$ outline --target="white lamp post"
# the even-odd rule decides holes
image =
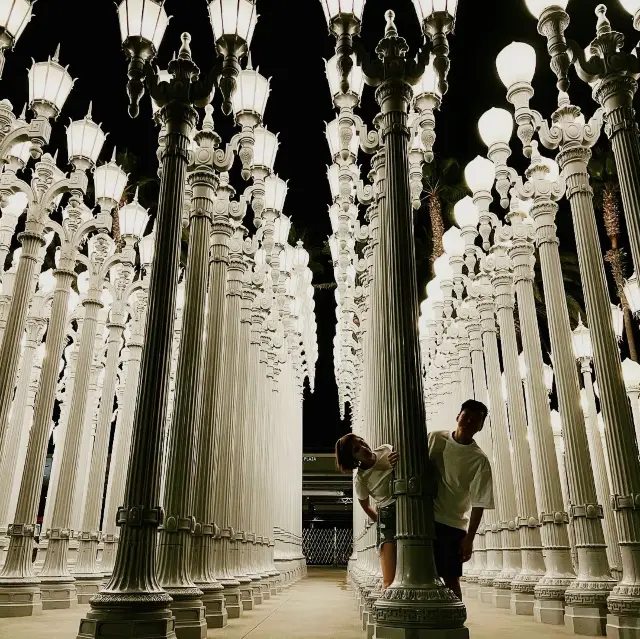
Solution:
[[[13,49],[23,31],[26,27],[32,16],[32,5],[31,0],[4,0],[0,5],[0,77],[1,77],[4,65],[5,59],[4,53],[5,49]]]

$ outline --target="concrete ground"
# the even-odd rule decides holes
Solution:
[[[346,573],[342,570],[326,569],[309,569],[309,576],[252,611],[244,613],[241,619],[231,621],[225,629],[208,631],[208,639],[343,639],[363,639],[364,635],[354,605],[352,593],[348,591],[345,582]],[[513,617],[507,612],[470,599],[468,606],[468,625],[472,639],[536,639],[574,636],[565,627],[542,626],[529,618]],[[71,610],[57,611],[47,611],[33,618],[9,619],[0,619],[0,639],[74,639],[77,633],[79,619],[89,607],[82,605]]]

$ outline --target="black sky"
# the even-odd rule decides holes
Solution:
[[[266,127],[279,134],[280,148],[275,167],[279,175],[290,182],[285,211],[298,228],[307,228],[312,241],[320,245],[331,231],[327,210],[330,198],[325,169],[330,159],[324,135],[324,122],[335,118],[326,82],[323,59],[333,55],[333,38],[329,36],[319,0],[257,0],[259,18],[251,50],[253,63],[266,77],[272,76],[271,93],[265,117]],[[60,148],[59,164],[65,164],[65,124],[85,115],[89,101],[93,101],[93,116],[109,134],[101,159],[110,157],[114,144],[121,150],[127,148],[141,158],[140,174],[155,175],[157,131],[150,117],[149,99],[144,97],[140,118],[131,121],[127,116],[126,59],[122,52],[116,10],[112,0],[39,0],[34,7],[35,16],[13,52],[8,52],[0,96],[11,100],[17,114],[27,99],[27,70],[31,58],[41,62],[61,43],[60,60],[78,80],[52,135],[52,148]],[[547,116],[553,111],[557,96],[543,38],[537,34],[536,23],[521,0],[460,0],[455,34],[450,37],[451,53],[450,89],[437,116],[436,152],[457,158],[463,166],[485,150],[477,133],[477,119],[491,106],[509,107],[495,69],[495,55],[514,39],[527,42],[537,49],[538,59],[533,106]],[[335,306],[333,290],[317,290],[316,310],[319,327],[319,355],[315,393],[304,402],[304,441],[306,450],[328,450],[349,425],[339,421],[336,386],[333,377],[332,342],[335,331]],[[215,50],[205,0],[166,0],[166,10],[172,17],[159,54],[159,66],[165,67],[173,52],[179,49],[181,31],[191,32],[193,58],[204,72],[214,64]],[[367,0],[364,13],[362,41],[371,52],[384,31],[384,11],[394,8],[399,31],[415,52],[422,39],[412,0]],[[567,33],[584,47],[594,38],[597,0],[571,0],[568,8],[572,21]],[[614,27],[627,35],[627,47],[635,44],[637,37],[628,14],[614,0],[610,1],[608,14]],[[596,106],[587,87],[572,74],[571,98],[590,116]],[[219,112],[219,95],[214,98],[216,129],[228,141],[233,124]],[[377,110],[371,89],[366,87],[360,114],[370,123]],[[571,246],[570,224],[563,234],[560,220],[562,242]],[[330,270],[320,281],[333,279]]]

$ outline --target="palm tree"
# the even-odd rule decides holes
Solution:
[[[626,253],[620,246],[620,189],[615,158],[610,148],[596,147],[588,167],[594,192],[594,207],[601,212],[606,233],[609,239],[610,247],[605,254],[605,261],[609,264],[616,292],[621,304],[624,314],[624,325],[631,359],[637,362],[638,358],[633,330],[633,322],[630,308],[624,292],[625,268]]]
[[[437,154],[431,163],[423,163],[423,185],[424,195],[421,201],[426,202],[430,224],[430,233],[426,232],[426,227],[423,228],[421,244],[415,248],[423,253],[419,261],[429,252],[426,243],[430,235],[432,245],[429,257],[430,265],[444,252],[442,239],[445,229],[445,218],[449,217],[455,203],[468,194],[469,190],[464,180],[462,168],[456,159],[443,157]]]

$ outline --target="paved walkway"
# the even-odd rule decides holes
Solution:
[[[353,595],[345,587],[345,571],[337,570],[309,569],[309,577],[296,584],[252,611],[244,613],[242,619],[231,621],[226,629],[208,631],[208,639],[320,639],[363,639],[364,635],[355,608]],[[468,625],[473,639],[538,639],[543,636],[548,639],[575,636],[563,627],[541,626],[529,618],[513,617],[508,612],[472,600],[468,602]],[[59,611],[47,611],[33,618],[9,619],[0,619],[0,639],[74,639],[77,635],[79,619],[89,607],[82,605],[71,610]]]

